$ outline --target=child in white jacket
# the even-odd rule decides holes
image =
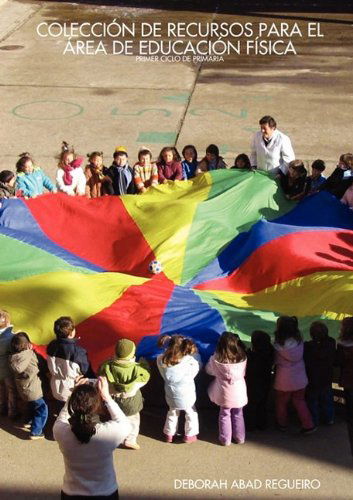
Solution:
[[[165,391],[166,399],[169,409],[164,427],[165,441],[171,443],[177,431],[178,421],[180,410],[185,411],[185,430],[184,443],[190,443],[196,441],[199,430],[199,426],[198,415],[194,405],[196,401],[196,390],[194,380],[200,369],[201,365],[197,351],[197,347],[191,339],[178,335],[169,336],[165,335],[160,338],[158,344],[161,346],[167,344],[167,347],[164,353],[158,356],[157,360],[157,364],[159,371],[165,382]]]

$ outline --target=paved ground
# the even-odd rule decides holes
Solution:
[[[248,152],[250,136],[262,114],[274,114],[280,129],[291,135],[297,156],[309,160],[322,157],[332,169],[339,154],[352,150],[351,122],[353,69],[352,60],[352,15],[344,14],[253,13],[231,14],[231,8],[220,8],[224,2],[204,2],[199,13],[191,1],[192,12],[169,1],[169,11],[135,7],[127,0],[124,7],[46,2],[5,2],[0,0],[0,90],[1,94],[0,129],[2,140],[1,169],[13,168],[17,154],[29,149],[53,177],[55,170],[55,156],[63,139],[71,141],[82,154],[96,149],[103,150],[109,163],[111,153],[118,144],[127,145],[133,159],[140,145],[150,146],[156,155],[164,144],[176,143],[180,148],[186,143],[195,143],[201,154],[209,142],[217,143],[230,163],[239,152]],[[146,409],[143,421],[140,452],[117,450],[116,457],[122,498],[216,498],[220,497],[305,498],[353,498],[352,459],[349,452],[345,425],[339,415],[335,427],[323,427],[315,434],[304,439],[298,436],[294,427],[288,437],[272,430],[250,436],[245,446],[235,446],[225,449],[216,444],[216,413],[207,410],[201,412],[202,432],[199,443],[191,445],[168,445],[159,441],[163,417],[160,410]],[[62,55],[64,40],[41,39],[36,34],[36,27],[40,22],[89,21],[110,21],[115,18],[138,22],[165,21],[234,22],[298,22],[301,28],[319,17],[324,38],[307,40],[306,36],[296,42],[298,56],[232,57],[222,63],[193,64],[136,62],[134,57]],[[56,444],[50,441],[28,442],[24,433],[16,430],[4,418],[0,422],[0,499],[57,499],[63,471],[63,464]],[[322,486],[316,490],[266,489],[265,479],[318,479]],[[228,480],[228,489],[174,489],[174,479]],[[240,479],[252,481],[247,489],[241,489]],[[262,481],[261,489],[250,489],[259,485],[255,480]]]
[[[202,155],[209,142],[217,143],[229,162],[240,152],[248,152],[252,131],[257,129],[258,118],[266,114],[274,114],[280,128],[291,136],[297,157],[309,160],[319,157],[325,159],[331,169],[340,154],[351,150],[351,118],[353,69],[352,60],[352,15],[340,13],[330,14],[262,13],[246,12],[234,15],[224,2],[205,2],[203,12],[190,12],[176,3],[178,10],[161,10],[48,2],[10,2],[3,5],[0,26],[0,85],[3,105],[0,111],[0,131],[3,141],[2,168],[12,168],[18,153],[29,150],[51,175],[55,173],[56,157],[63,139],[71,142],[82,155],[93,150],[104,150],[108,164],[116,144],[126,144],[134,161],[139,147],[148,145],[156,156],[163,145],[174,143],[180,148],[187,143],[194,143]],[[158,62],[136,62],[134,56],[62,54],[65,42],[63,38],[40,38],[35,31],[40,22],[110,22],[115,18],[128,23],[161,22],[164,28],[167,22],[188,22],[195,19],[200,22],[252,22],[256,29],[258,22],[298,24],[303,36],[292,38],[299,55],[274,56],[234,55],[226,58],[224,62],[190,64]],[[319,21],[323,39],[306,37],[308,22]],[[175,3],[168,2],[169,9]]]

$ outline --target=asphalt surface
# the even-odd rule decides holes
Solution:
[[[42,167],[54,178],[57,154],[62,140],[70,141],[81,154],[103,149],[107,165],[116,145],[126,145],[133,161],[142,144],[151,148],[155,156],[165,144],[176,144],[180,149],[187,143],[195,144],[201,156],[209,143],[217,143],[229,164],[240,152],[249,152],[250,139],[261,116],[271,113],[277,120],[279,129],[291,136],[297,157],[309,162],[317,158],[326,159],[330,171],[341,153],[352,151],[352,138],[353,20],[346,4],[327,2],[332,12],[316,12],[312,2],[295,3],[303,10],[295,12],[291,3],[267,3],[253,2],[240,2],[237,13],[230,2],[156,2],[111,2],[84,4],[45,2],[7,2],[0,0],[0,132],[2,140],[1,169],[13,169],[18,153],[30,151]],[[345,423],[339,410],[335,426],[321,427],[313,436],[298,436],[298,424],[294,421],[289,434],[280,434],[272,426],[268,431],[249,434],[245,445],[226,448],[217,445],[217,415],[215,410],[200,409],[201,432],[199,441],[191,445],[163,443],[161,437],[165,408],[147,407],[142,416],[140,451],[117,450],[115,456],[121,499],[234,498],[353,498],[352,462]],[[137,62],[134,56],[63,54],[65,42],[64,38],[40,38],[35,30],[41,22],[111,22],[113,18],[139,23],[162,22],[164,39],[166,22],[221,22],[295,24],[305,33],[309,22],[319,22],[324,37],[310,39],[306,36],[295,38],[296,55],[276,56],[244,55],[227,57],[223,62]],[[58,499],[63,473],[63,462],[56,443],[49,440],[30,442],[26,434],[2,416],[0,420],[0,499]],[[293,489],[292,479],[300,480]]]

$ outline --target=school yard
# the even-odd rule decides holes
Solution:
[[[239,152],[249,152],[250,139],[261,116],[271,114],[277,119],[278,128],[290,136],[297,156],[309,161],[319,157],[325,160],[331,170],[341,153],[351,151],[351,123],[353,67],[352,62],[352,15],[339,13],[299,14],[292,12],[258,13],[259,8],[236,15],[216,1],[202,3],[202,13],[196,10],[196,3],[168,2],[168,10],[157,9],[148,1],[142,9],[127,1],[119,6],[52,2],[0,0],[0,83],[1,87],[0,132],[2,139],[1,169],[13,169],[17,154],[29,150],[45,170],[54,178],[56,164],[55,157],[63,140],[70,141],[82,155],[94,150],[104,150],[107,164],[116,145],[125,145],[134,160],[139,146],[149,146],[156,155],[163,145],[174,143],[180,148],[187,143],[194,143],[201,154],[209,143],[216,143],[230,163]],[[121,499],[234,498],[353,498],[352,463],[345,424],[339,412],[335,426],[322,427],[312,436],[300,437],[294,425],[288,436],[272,429],[264,433],[249,434],[246,444],[225,448],[217,445],[217,414],[207,408],[200,411],[201,429],[200,440],[192,445],[163,443],[160,438],[165,410],[147,407],[142,415],[141,451],[118,450],[115,455]],[[298,54],[285,56],[235,55],[226,58],[224,62],[137,62],[134,56],[62,54],[67,40],[61,37],[40,37],[36,30],[40,23],[89,22],[110,22],[115,19],[132,23],[173,22],[260,23],[297,23],[302,32],[307,32],[308,22],[320,22],[321,37],[293,37]],[[63,474],[63,462],[56,443],[49,440],[29,442],[27,434],[0,417],[0,499],[43,500],[58,498]]]

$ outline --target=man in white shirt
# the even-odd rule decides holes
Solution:
[[[276,122],[272,116],[265,116],[259,120],[260,127],[260,131],[255,133],[252,141],[250,158],[251,166],[261,170],[268,171],[275,175],[281,173],[286,174],[288,170],[288,163],[296,158],[289,137],[276,129]]]

